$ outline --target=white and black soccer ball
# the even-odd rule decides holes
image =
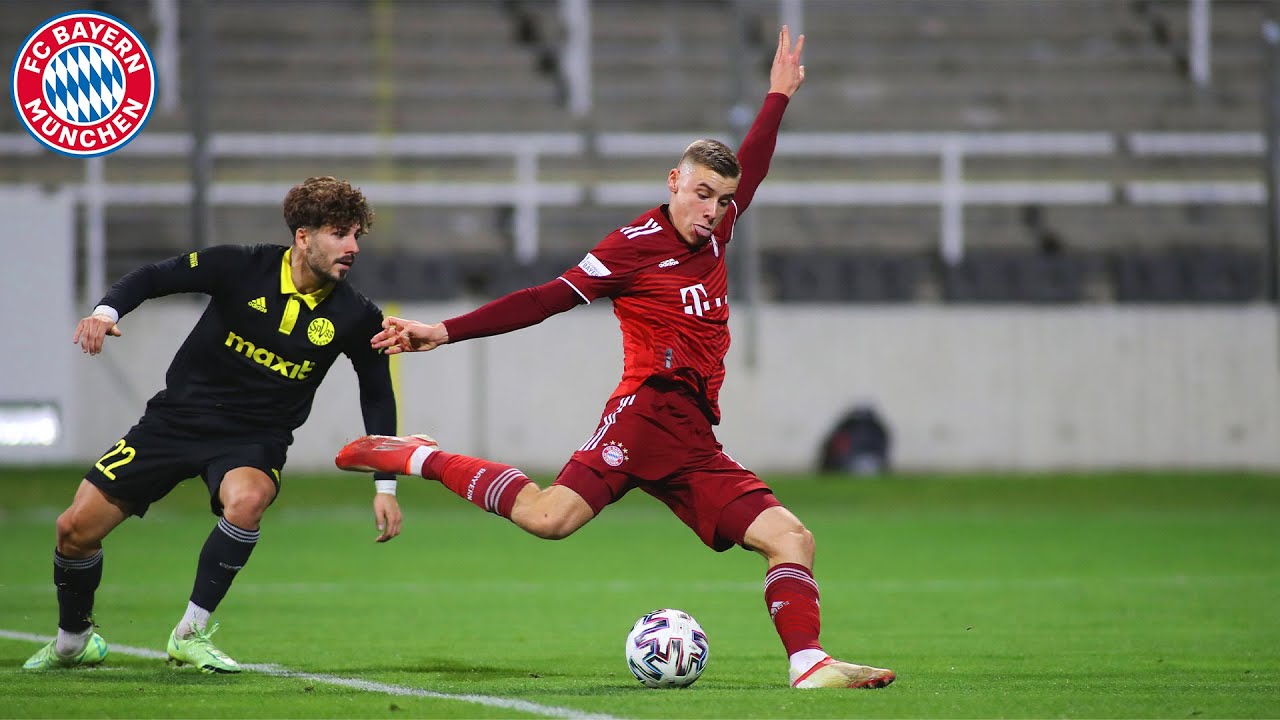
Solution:
[[[674,609],[660,609],[639,617],[626,639],[626,660],[631,673],[644,685],[651,688],[678,688],[687,687],[697,680],[705,668],[709,653],[707,636],[697,621],[687,613]]]

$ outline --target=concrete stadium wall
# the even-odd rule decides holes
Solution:
[[[61,461],[74,457],[78,445],[73,420],[81,413],[73,380],[80,348],[70,343],[78,317],[74,320],[74,199],[70,191],[49,192],[33,187],[0,187],[0,216],[6,219],[3,260],[0,264],[0,392],[0,410],[13,411],[17,405],[58,407],[61,429],[47,445],[10,445],[17,440],[6,431],[0,431],[0,461],[39,463]]]
[[[1280,468],[1280,337],[1276,313],[1268,307],[1216,308],[1085,306],[1051,308],[769,306],[759,314],[759,367],[745,368],[745,312],[736,313],[719,437],[736,460],[758,471],[804,470],[813,466],[821,439],[854,401],[871,400],[882,410],[894,433],[894,460],[905,469],[1163,468],[1190,467]],[[401,432],[430,432],[450,450],[490,456],[532,471],[555,471],[592,432],[621,371],[620,333],[606,302],[510,335],[460,344],[396,360],[401,392]],[[110,340],[107,351],[95,358],[75,355],[82,411],[77,416],[78,455],[91,462],[137,419],[147,398],[161,387],[168,362],[204,306],[187,300],[151,301],[122,322],[125,337]],[[289,468],[326,468],[343,441],[362,433],[354,374],[341,359],[323,385],[309,422],[298,432]],[[431,321],[471,309],[467,304],[392,307],[397,314]]]

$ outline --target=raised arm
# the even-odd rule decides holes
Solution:
[[[805,81],[805,69],[800,60],[806,37],[800,34],[793,47],[791,43],[790,30],[787,25],[783,25],[779,33],[778,43],[770,72],[770,93],[780,93],[790,98]]]
[[[752,200],[757,189],[767,174],[776,143],[777,135],[781,120],[790,98],[804,82],[805,75],[804,66],[799,63],[805,39],[802,34],[792,46],[789,28],[784,25],[779,34],[778,43],[770,73],[770,88],[763,105],[737,153],[742,173],[734,199],[740,213],[744,212]]]

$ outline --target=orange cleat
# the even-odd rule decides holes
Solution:
[[[420,447],[437,447],[437,442],[426,434],[403,436],[368,435],[357,439],[344,446],[335,457],[335,465],[342,470],[361,472],[384,472],[405,475],[410,474],[408,467],[411,456]]]

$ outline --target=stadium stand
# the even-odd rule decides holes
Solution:
[[[1137,202],[1123,190],[1131,182],[1261,181],[1256,154],[1152,155],[1132,152],[1123,140],[1131,133],[1153,131],[1256,133],[1261,128],[1263,52],[1257,34],[1268,4],[1243,0],[1212,1],[1212,80],[1200,87],[1189,74],[1187,3],[1107,0],[804,0],[809,82],[787,116],[784,133],[897,133],[1078,132],[1112,134],[1117,152],[1094,156],[988,155],[964,157],[965,182],[1104,181],[1117,189],[1104,203],[971,203],[964,205],[965,260],[956,266],[937,261],[940,210],[932,203],[777,203],[759,206],[752,242],[762,251],[768,296],[785,301],[900,302],[936,298],[956,302],[1241,301],[1262,292],[1247,269],[1258,262],[1264,236],[1263,208],[1255,202]],[[591,1],[592,111],[584,118],[568,112],[559,51],[567,32],[556,0],[368,2],[329,0],[300,4],[283,0],[223,0],[206,4],[213,37],[210,112],[217,133],[569,133],[662,132],[732,138],[734,105],[754,106],[764,88],[778,5],[724,0]],[[600,203],[588,192],[581,204],[540,207],[536,224],[543,256],[528,268],[511,260],[516,231],[512,205],[379,203],[379,233],[368,242],[366,273],[388,295],[419,299],[495,293],[556,271],[645,204]],[[311,174],[335,174],[359,182],[511,182],[512,157],[408,158],[379,154],[366,157],[228,157],[215,163],[217,182],[288,183]],[[178,205],[111,203],[107,212],[109,274],[187,247],[189,220]],[[854,180],[860,183],[938,183],[939,157],[888,155],[777,157],[770,181]],[[661,177],[681,148],[673,145],[669,157],[621,158],[591,150],[575,157],[539,157],[536,176],[543,182],[653,182],[658,203]],[[190,172],[185,154],[139,154],[124,150],[104,163],[108,182],[185,182]],[[41,153],[3,156],[0,183],[74,184],[84,181],[81,161]],[[275,207],[220,203],[214,211],[215,241],[260,242],[278,228]],[[0,49],[11,56],[28,32],[48,16],[83,5],[53,0],[42,3],[5,2]],[[183,12],[180,30],[182,100],[176,113],[155,113],[147,133],[184,132],[192,125],[191,13]],[[122,18],[146,37],[157,31],[148,0],[104,0],[90,6]],[[22,132],[14,113],[3,113],[0,133]],[[418,269],[431,261],[441,267],[423,272],[431,288],[417,288]]]
[[[1113,259],[1114,284],[1118,301],[1134,302],[1197,302],[1202,303],[1245,302],[1257,299],[1261,288],[1261,266],[1253,253],[1208,246],[1178,248],[1158,253],[1116,253]]]
[[[1084,258],[1076,256],[1049,256],[1017,252],[984,249],[967,254],[959,264],[941,266],[944,282],[944,296],[948,301],[967,302],[1010,302],[1063,303],[1078,302],[1083,299],[1083,276],[1086,266]]]
[[[901,253],[791,250],[766,254],[766,268],[774,284],[775,298],[787,302],[907,302],[917,299],[919,276],[927,261],[924,256]]]

